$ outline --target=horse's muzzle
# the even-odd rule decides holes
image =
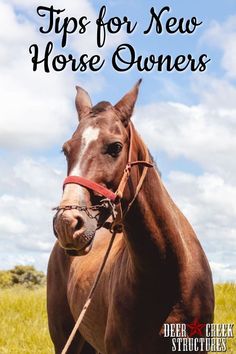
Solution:
[[[60,246],[66,250],[69,255],[81,255],[86,254],[90,251],[95,234],[97,226],[97,221],[88,217],[85,212],[80,212],[77,210],[59,210],[56,214],[53,220],[53,227],[55,235],[58,239]]]

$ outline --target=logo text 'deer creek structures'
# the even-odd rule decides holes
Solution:
[[[164,324],[164,331],[163,336],[171,339],[171,348],[173,352],[185,352],[183,351],[202,352],[227,352],[227,340],[234,337],[233,331],[234,329],[234,324],[223,324],[201,323],[196,319],[191,323],[187,324],[177,323],[173,324]]]

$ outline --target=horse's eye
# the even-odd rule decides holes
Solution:
[[[123,146],[120,142],[116,142],[114,143],[113,143],[108,146],[107,153],[113,157],[117,157],[121,151]]]
[[[67,158],[69,152],[69,148],[68,144],[65,143],[62,147],[61,152],[64,153],[64,154]]]
[[[65,148],[63,147],[62,146],[61,153],[63,153],[66,157],[67,153],[67,152]]]

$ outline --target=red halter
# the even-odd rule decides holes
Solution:
[[[123,197],[123,193],[131,171],[131,167],[135,165],[141,164],[145,167],[153,167],[153,164],[147,161],[149,157],[148,152],[146,148],[146,161],[131,161],[132,146],[133,140],[133,128],[132,124],[129,125],[130,141],[128,159],[127,165],[126,166],[120,183],[116,192],[115,193],[108,189],[97,183],[80,176],[69,176],[64,179],[63,188],[65,185],[73,183],[94,191],[108,199],[113,202],[118,203],[121,199]],[[146,172],[141,178],[140,182],[145,178]],[[136,197],[138,189],[140,189],[140,186],[135,193],[135,197]],[[142,184],[141,182],[138,186]]]
[[[113,192],[108,189],[97,183],[87,179],[83,177],[77,176],[69,176],[64,180],[63,185],[64,188],[66,184],[71,184],[71,183],[80,185],[81,186],[94,191],[107,198],[113,202],[115,202],[115,200],[117,196],[117,194]]]

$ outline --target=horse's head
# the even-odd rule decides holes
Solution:
[[[79,119],[79,124],[71,139],[66,142],[63,146],[63,150],[67,160],[68,169],[67,176],[79,176],[85,179],[96,183],[115,193],[122,177],[128,159],[129,143],[129,131],[128,126],[138,94],[140,81],[114,106],[107,102],[101,102],[93,107],[88,92],[77,86],[77,93],[75,101]],[[64,185],[64,189],[59,211],[57,213],[54,219],[54,230],[61,246],[67,250],[69,254],[75,255],[80,254],[85,254],[90,250],[93,238],[98,226],[99,218],[93,218],[101,211],[92,209],[72,208],[70,206],[83,206],[90,207],[95,205],[99,205],[104,197],[97,191],[78,184],[70,180],[70,183]]]

